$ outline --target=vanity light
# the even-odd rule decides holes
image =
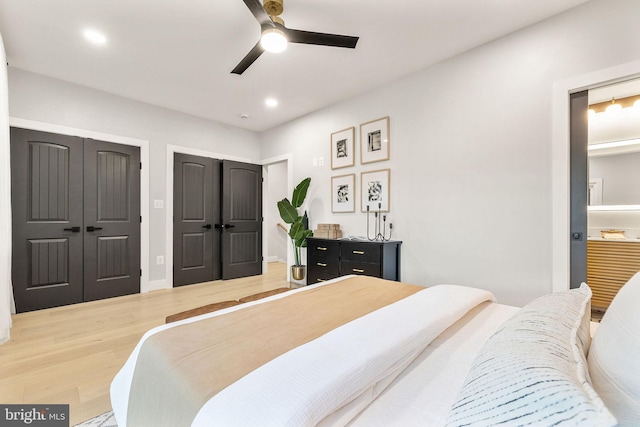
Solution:
[[[610,113],[616,113],[622,110],[622,106],[620,104],[616,104],[615,101],[615,99],[612,99],[611,103],[612,104],[607,107],[606,106],[605,112]]]
[[[633,95],[620,98],[613,98],[608,101],[599,102],[595,103],[589,105],[589,109],[595,111],[595,113],[601,113],[607,111],[618,111],[625,108],[632,107],[636,107],[640,108],[640,95]]]

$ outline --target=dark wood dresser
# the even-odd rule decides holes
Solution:
[[[400,251],[401,241],[384,241],[342,240],[315,238],[307,238],[307,284],[313,284],[346,275],[353,274],[365,275],[398,281],[400,280]]]

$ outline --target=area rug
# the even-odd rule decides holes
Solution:
[[[76,425],[73,427],[117,427],[116,419],[112,411],[110,411],[103,414],[97,416],[82,423]]]

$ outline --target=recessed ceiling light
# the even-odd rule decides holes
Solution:
[[[93,44],[98,45],[105,45],[107,40],[105,35],[102,33],[96,30],[90,29],[84,29],[83,34],[86,40],[87,40]]]
[[[278,106],[278,100],[274,98],[267,98],[265,101],[265,103],[267,106],[272,108]]]

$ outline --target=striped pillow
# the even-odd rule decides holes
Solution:
[[[586,355],[589,345],[589,325],[591,289],[584,283],[579,289],[545,295],[528,304],[502,326],[485,344],[477,356],[449,416],[447,426],[558,426],[613,426],[617,423],[589,383]]]

